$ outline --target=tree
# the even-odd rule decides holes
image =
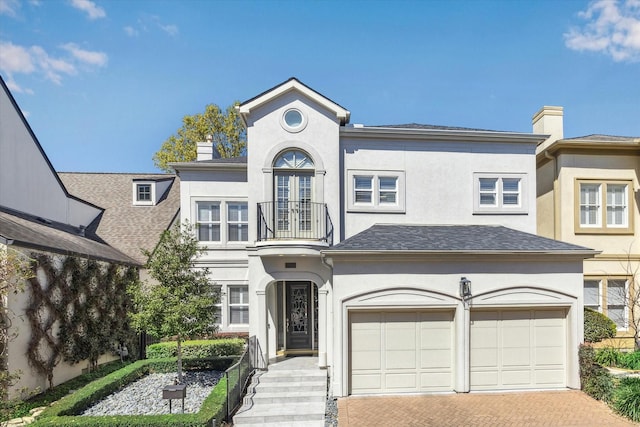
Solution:
[[[19,252],[5,246],[0,246],[0,368],[0,400],[6,397],[7,389],[13,382],[19,378],[19,373],[15,372],[11,373],[6,370],[6,361],[8,350],[8,343],[17,336],[17,331],[11,331],[12,319],[15,315],[8,306],[7,301],[9,295],[18,293],[24,291],[24,281],[32,277],[31,260]]]
[[[155,337],[176,337],[178,359],[177,363],[178,381],[182,383],[182,363],[181,342],[188,337],[199,336],[215,332],[217,328],[215,324],[215,305],[219,300],[219,296],[209,281],[207,269],[193,269],[193,262],[204,250],[199,247],[191,226],[186,221],[182,228],[177,224],[172,228],[163,232],[159,243],[153,252],[144,251],[148,258],[147,266],[151,276],[157,283],[146,283],[142,286],[134,286],[129,290],[134,302],[135,310],[130,314],[133,326],[139,330],[145,330]]]
[[[215,104],[206,105],[204,113],[183,116],[183,125],[176,133],[164,141],[159,151],[154,154],[153,158],[155,166],[162,170],[170,172],[169,162],[184,162],[196,160],[197,156],[197,142],[206,141],[207,135],[211,135],[216,148],[223,158],[242,156],[246,151],[246,129],[235,107],[239,104],[237,102],[223,110]]]

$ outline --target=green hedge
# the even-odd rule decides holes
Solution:
[[[226,414],[226,379],[222,378],[211,393],[205,400],[198,414],[134,415],[100,416],[73,416],[79,414],[89,407],[128,384],[150,373],[157,372],[173,372],[176,368],[176,358],[165,358],[163,359],[141,360],[91,383],[74,393],[63,398],[45,410],[32,426],[54,426],[58,427],[77,426],[141,427],[146,426],[168,427],[172,426],[181,427],[199,427],[210,426],[214,419],[218,424]],[[204,368],[223,371],[236,361],[236,357],[227,357],[205,360],[183,359],[183,369]]]
[[[65,396],[72,390],[76,390],[95,380],[120,369],[132,362],[127,361],[123,362],[116,360],[99,366],[96,370],[81,375],[27,399],[23,401],[8,401],[0,402],[0,422],[15,418],[29,415],[29,410],[39,407],[46,406],[51,403],[56,401]]]
[[[614,389],[614,385],[613,378],[606,369],[596,363],[596,354],[592,346],[586,345],[581,345],[579,349],[579,361],[580,369],[581,389],[595,399],[602,400],[606,402],[610,402]]]
[[[182,356],[189,358],[210,358],[240,355],[244,352],[245,340],[238,338],[228,338],[230,339],[200,340],[186,341],[182,343]],[[147,347],[147,357],[150,359],[156,358],[177,357],[177,343],[174,341],[153,344]]]
[[[607,338],[611,338],[615,337],[617,329],[615,324],[613,321],[603,314],[585,307],[584,312],[584,341],[592,343],[599,342]]]

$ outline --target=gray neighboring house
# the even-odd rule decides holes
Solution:
[[[179,218],[180,197],[179,190],[179,179],[176,175],[162,174],[115,173],[84,173],[62,172],[57,174],[71,194],[98,206],[104,210],[99,220],[92,224],[90,231],[94,233],[107,243],[143,265],[148,261],[142,250],[152,251],[158,243],[161,233],[171,227]],[[141,280],[147,279],[146,271],[141,269]]]
[[[127,255],[95,234],[94,227],[106,213],[104,209],[88,201],[72,195],[61,181],[34,133],[2,78],[0,78],[0,251],[13,251],[29,256],[34,253],[45,254],[58,263],[70,256],[98,261],[101,266],[112,265],[124,267],[139,267],[142,263],[139,259]],[[8,390],[9,397],[19,396],[22,389],[34,390],[47,388],[47,378],[32,367],[27,356],[33,332],[32,326],[24,314],[31,300],[31,292],[28,287],[25,292],[9,295],[1,301],[9,310],[10,321],[9,334],[15,337],[7,347],[0,364],[9,372],[22,372],[19,381]],[[54,367],[52,382],[56,385],[79,375],[87,365],[83,363],[72,364],[62,360]],[[38,349],[44,354],[51,349],[42,337]],[[97,363],[104,363],[116,357],[109,353],[101,356]],[[45,310],[39,314],[45,323],[48,315]],[[39,280],[42,287],[47,286],[45,279]]]

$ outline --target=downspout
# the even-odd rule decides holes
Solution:
[[[557,158],[549,153],[547,149],[543,153],[545,158],[555,163],[553,168],[554,172],[553,181],[553,196],[552,200],[553,206],[553,233],[554,239],[559,240],[559,232],[558,228],[559,220],[559,203],[558,199],[560,195],[558,187],[558,182],[559,174]]]

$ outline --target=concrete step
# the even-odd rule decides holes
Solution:
[[[327,386],[326,382],[318,383],[296,382],[275,382],[265,383],[261,382],[258,384],[251,384],[248,388],[247,393],[270,393],[293,392],[297,392],[301,394],[312,391],[322,391],[326,392]]]
[[[244,410],[244,407],[239,410],[233,418],[235,425],[274,423],[288,423],[297,422],[312,421],[324,421],[325,417],[325,401],[308,403],[298,402],[292,402],[285,405],[279,404],[254,404],[250,409]]]
[[[326,372],[310,373],[292,373],[288,374],[283,372],[268,372],[258,377],[261,382],[274,382],[303,381],[305,382],[310,381],[322,381],[326,382],[327,378]]]
[[[244,427],[325,427],[325,420],[313,420],[311,421],[292,421],[288,422],[284,421],[278,422],[256,423],[246,423],[240,424]]]
[[[326,391],[322,390],[315,391],[301,390],[293,392],[289,391],[277,392],[261,392],[254,394],[251,398],[254,404],[271,403],[277,403],[286,404],[290,402],[326,402]]]

